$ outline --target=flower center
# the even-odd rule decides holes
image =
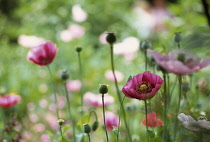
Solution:
[[[150,82],[142,82],[142,83],[136,86],[136,92],[139,94],[146,94],[151,92],[154,87],[154,85],[149,83]]]

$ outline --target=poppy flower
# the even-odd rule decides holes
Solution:
[[[102,97],[99,93],[99,95],[94,94],[90,92],[86,92],[88,93],[85,93],[84,98],[85,101],[89,103],[89,104],[93,106],[102,107],[103,105],[102,101]],[[110,104],[114,102],[114,98],[111,96],[107,94],[104,94],[104,106],[110,105]]]
[[[80,5],[77,4],[73,6],[72,9],[72,19],[77,22],[83,22],[87,19],[87,15],[86,11],[83,10]]]
[[[68,81],[66,85],[67,90],[71,92],[77,92],[81,90],[82,84],[80,80],[70,80],[72,81]]]
[[[183,75],[190,74],[194,72],[198,71],[210,65],[210,57],[206,57],[203,61],[197,56],[191,53],[184,50],[176,50],[171,52],[166,55],[163,55],[157,52],[150,49],[147,50],[147,51],[154,59],[158,65],[159,65],[167,71],[176,74]]]
[[[17,104],[17,102],[18,104],[21,99],[22,98],[18,95],[13,93],[9,94],[1,96],[0,97],[0,106],[6,108],[12,107],[13,106]]]
[[[58,49],[57,49],[55,44],[49,41],[45,42],[45,43],[35,47],[32,47],[28,53],[28,60],[40,66],[44,66],[50,64],[54,59],[56,55]]]
[[[119,123],[119,119],[118,115],[117,115],[112,112],[106,111],[105,114],[105,121],[107,130],[109,131],[113,130],[113,126],[118,127]],[[103,119],[101,119],[102,124],[103,123]]]
[[[153,113],[149,113],[147,114],[148,126],[151,127],[156,127],[164,125],[163,124],[160,118],[156,113],[152,112]],[[145,116],[142,121],[141,124],[144,126],[146,126],[146,116]]]
[[[152,98],[160,88],[163,82],[162,78],[159,76],[150,72],[151,71],[145,71],[144,73],[138,74],[136,75],[123,86],[122,91],[125,95],[125,96],[129,98],[133,98],[141,100],[144,100]]]
[[[20,35],[18,38],[18,44],[19,44],[24,47],[31,48],[39,45],[44,43],[45,41],[46,40],[40,37],[35,36],[31,35],[33,36],[24,35]]]
[[[186,115],[183,113],[180,114],[176,117],[181,121],[181,125],[187,129],[192,131],[195,132],[210,133],[210,121],[208,121],[204,119],[199,120],[197,121],[192,117],[188,115]]]

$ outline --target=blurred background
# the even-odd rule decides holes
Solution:
[[[152,44],[152,49],[164,53],[166,53],[177,48],[173,38],[175,32],[182,32],[184,38],[181,44],[181,47],[195,53],[202,58],[210,55],[210,35],[208,21],[204,12],[203,3],[199,0],[71,0],[69,1],[63,0],[0,0],[0,51],[1,55],[0,62],[0,94],[8,94],[12,92],[20,95],[22,99],[20,103],[11,109],[1,109],[1,116],[4,116],[4,121],[9,120],[16,116],[19,124],[15,134],[20,133],[24,141],[41,141],[46,142],[53,137],[57,129],[57,122],[54,111],[52,92],[49,86],[50,80],[46,67],[40,67],[32,63],[27,60],[27,54],[30,48],[40,44],[48,40],[56,44],[59,50],[54,61],[51,66],[56,86],[56,90],[60,98],[60,102],[65,101],[63,84],[59,77],[60,71],[66,68],[70,74],[70,80],[79,80],[81,76],[78,72],[79,69],[78,58],[76,47],[82,47],[81,57],[83,73],[83,89],[82,93],[91,92],[98,93],[99,84],[109,84],[110,89],[109,93],[115,97],[115,102],[117,99],[114,84],[106,78],[106,72],[111,69],[109,50],[109,46],[106,42],[105,38],[107,32],[114,32],[117,38],[117,41],[114,47],[116,69],[122,73],[123,79],[119,83],[121,88],[126,82],[128,77],[144,71],[144,55],[139,49],[142,41],[149,40]],[[81,92],[69,90],[74,108],[74,115],[80,117],[77,113],[80,109],[79,105]],[[203,77],[202,73],[198,74],[194,79],[198,80]],[[126,98],[125,102],[129,104],[135,103]],[[204,69],[205,76],[210,75],[207,69]],[[113,105],[107,110],[114,110],[117,106]],[[61,103],[60,108],[61,110],[65,108]],[[5,127],[2,121],[0,127]],[[195,87],[198,82],[194,82]],[[85,107],[87,112],[89,108]],[[61,115],[65,117],[65,113]],[[204,106],[203,110],[207,109]]]

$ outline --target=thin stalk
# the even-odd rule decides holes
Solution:
[[[148,63],[147,58],[147,52],[145,50],[144,54],[145,58],[145,71],[147,71],[147,61]]]
[[[58,108],[58,104],[57,100],[56,91],[54,85],[53,81],[54,83],[52,73],[50,68],[48,64],[47,67],[50,75],[51,81],[51,85],[54,93],[52,94],[54,94],[54,98],[56,106],[56,111],[57,119],[61,118],[59,116]]]
[[[67,89],[66,84],[66,80],[64,83],[65,91],[67,102],[68,107],[69,119],[72,120],[73,136],[74,140],[74,142],[76,142],[75,130],[74,121],[73,116],[72,118],[71,110],[70,101]]]
[[[90,135],[88,132],[87,136],[88,134],[88,141],[91,142]]]
[[[111,61],[111,65],[113,76],[114,76],[115,84],[116,89],[119,102],[120,102],[120,106],[122,109],[123,116],[124,120],[124,122],[128,135],[129,141],[132,142],[131,134],[129,128],[127,124],[126,116],[124,107],[123,106],[121,100],[122,102],[122,100],[119,89],[115,73],[114,71],[115,71],[114,67],[114,63],[113,50],[113,46],[111,43],[110,48]]]
[[[59,130],[60,128],[61,138],[62,142],[63,142],[63,136],[62,127],[60,125]]]
[[[179,42],[177,43],[178,49],[180,49],[180,43]]]
[[[179,112],[181,99],[182,93],[181,87],[182,81],[182,76],[180,75],[178,75],[179,87],[179,93],[178,104],[176,112],[175,126],[174,135],[174,141],[176,141],[177,128],[178,124],[177,126],[178,120],[178,118],[177,120],[176,116],[177,118]]]
[[[103,116],[104,120],[103,118],[104,123],[104,127],[106,135],[107,142],[109,142],[107,130],[106,125],[105,116],[105,112],[104,99],[104,94],[102,94],[102,98],[103,110]]]
[[[144,100],[145,104],[145,110],[146,122],[146,129],[148,132],[148,123],[147,110],[147,100]]]
[[[79,78],[82,83],[82,65],[81,61],[80,52],[78,52],[78,56],[79,68]],[[81,107],[81,111],[83,114],[83,97],[82,88],[80,91],[80,96],[81,94],[80,99]]]
[[[163,73],[164,87],[164,126],[163,137],[163,141],[166,141],[166,137],[167,127],[167,102],[168,98],[167,91],[166,76],[166,75],[167,74]]]
[[[91,114],[94,113],[96,121],[97,119],[98,121],[98,119],[97,115],[95,111],[91,111],[89,117],[89,122],[90,120]]]

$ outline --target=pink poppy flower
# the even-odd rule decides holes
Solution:
[[[79,22],[84,22],[87,18],[87,13],[82,9],[80,5],[77,4],[73,6],[72,9],[72,17],[74,21]]]
[[[186,115],[183,113],[180,114],[176,117],[181,121],[181,125],[187,129],[192,131],[195,132],[210,133],[210,121],[205,121],[207,120],[203,119],[196,121],[195,119],[188,115]]]
[[[6,108],[12,107],[13,106],[20,102],[21,98],[19,95],[12,93],[11,94],[7,94],[7,95],[0,96],[0,106]]]
[[[163,124],[160,118],[156,113],[152,112],[153,113],[149,113],[147,114],[148,124],[149,127],[156,127],[164,125]],[[141,124],[144,126],[146,126],[146,116],[145,116],[142,121]]]
[[[115,82],[114,76],[111,70],[107,70],[105,73],[105,75],[106,79],[112,82]],[[117,82],[121,82],[124,78],[124,75],[119,71],[115,70],[115,74],[117,81]]]
[[[144,100],[152,98],[160,88],[163,82],[162,78],[159,76],[155,74],[153,74],[149,71],[145,71],[144,73],[138,74],[136,75],[123,86],[122,91],[125,95],[126,97],[131,98],[135,98],[140,100]]]
[[[82,84],[79,80],[70,80],[72,81],[68,81],[66,85],[68,91],[73,92],[77,92],[81,90]]]
[[[44,66],[50,64],[54,59],[56,55],[58,49],[57,49],[55,44],[49,41],[45,42],[45,43],[35,47],[31,48],[29,52],[28,53],[28,60],[40,66]]]
[[[102,102],[102,98],[101,94],[99,94],[97,95],[90,92],[88,92],[84,94],[84,100],[90,104],[90,105],[94,106],[101,107],[103,106]],[[107,106],[114,102],[114,98],[111,96],[107,94],[104,94],[104,106]]]
[[[109,131],[113,130],[113,126],[118,127],[119,123],[119,119],[118,115],[115,114],[111,112],[107,111],[105,113],[105,121],[107,130]],[[101,120],[102,123],[104,123],[103,117]]]
[[[194,72],[198,71],[210,65],[210,57],[206,57],[202,62],[201,59],[195,55],[189,52],[182,50],[176,50],[171,52],[166,55],[163,55],[157,52],[150,49],[147,50],[147,51],[155,60],[157,64],[158,64],[162,67],[169,72],[176,74],[183,75],[190,74]]]
[[[30,36],[24,35],[20,35],[18,38],[18,44],[19,44],[24,47],[31,48],[39,45],[44,43],[46,41],[44,39],[36,36]]]

